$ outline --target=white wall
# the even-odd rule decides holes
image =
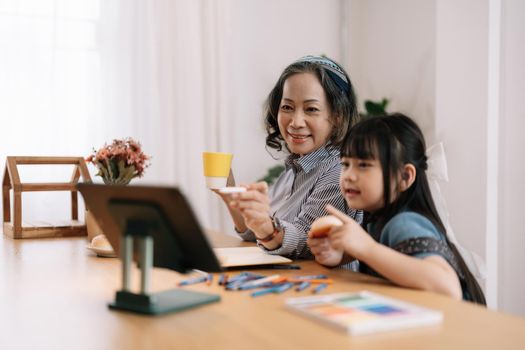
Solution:
[[[525,245],[525,234],[523,228],[523,215],[525,192],[525,141],[524,137],[525,127],[525,110],[523,106],[525,94],[525,2],[521,0],[503,0],[502,7],[501,88],[500,157],[500,214],[499,239],[500,243],[499,256],[499,301],[500,309],[508,312],[525,315],[525,282],[523,278],[522,268],[525,264],[525,258],[523,252]]]
[[[363,109],[363,103],[365,99],[380,100],[385,97],[391,100],[387,110],[391,112],[404,112],[414,117],[420,125],[429,143],[433,142],[434,136],[435,45],[435,8],[433,1],[408,0],[387,1],[377,0],[350,0],[349,27],[348,60],[345,64],[356,88],[360,102],[360,109]]]
[[[450,220],[458,238],[465,246],[485,258],[486,208],[486,172],[488,67],[488,1],[464,0],[458,1],[446,0],[437,2],[436,15],[436,131],[438,138],[443,140],[448,156],[449,176],[451,181],[442,187],[450,212]]]

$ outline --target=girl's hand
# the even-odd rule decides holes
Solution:
[[[242,186],[247,188],[246,192],[232,194],[231,199],[230,206],[235,209],[239,210],[244,219],[246,226],[253,231],[257,238],[263,238],[271,234],[274,230],[270,215],[270,203],[268,195],[268,186],[266,182],[261,182]]]
[[[343,251],[359,260],[366,261],[362,257],[366,257],[375,244],[378,244],[356,221],[349,217],[344,213],[338,210],[331,205],[327,205],[326,210],[331,214],[340,219],[343,223],[343,225],[339,227],[334,227],[329,233],[328,239],[331,245],[334,249]]]
[[[343,249],[335,249],[330,243],[328,238],[314,238],[309,235],[307,240],[307,244],[314,256],[316,261],[320,264],[326,266],[330,266],[330,267],[339,265],[342,261],[343,257]]]

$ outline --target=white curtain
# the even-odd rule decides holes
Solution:
[[[232,151],[229,143],[228,126],[229,107],[223,93],[229,77],[227,27],[229,2],[204,1],[184,0],[115,0],[102,2],[99,36],[103,81],[103,108],[98,125],[110,124],[105,135],[99,135],[99,143],[114,137],[132,136],[141,141],[145,152],[152,155],[151,165],[142,181],[150,183],[164,183],[178,186],[186,194],[203,225],[207,227],[223,228],[226,223],[219,202],[215,195],[205,188],[202,167],[201,153],[205,150]]]
[[[94,0],[0,0],[0,166],[4,166],[6,156],[28,155],[33,156],[86,156],[90,149],[91,136],[88,131],[92,121],[92,116],[98,113],[96,109],[99,87],[100,59],[96,41],[96,32],[99,16],[98,1]],[[68,193],[49,193],[40,192],[23,194],[23,221],[49,221],[70,218]],[[22,182],[64,182],[70,179],[73,167],[23,166],[20,169]]]
[[[115,138],[130,136],[140,141],[145,152],[152,156],[151,165],[146,171],[145,177],[136,183],[161,183],[179,186],[189,199],[204,227],[222,228],[229,226],[224,217],[224,210],[216,197],[205,188],[202,172],[201,152],[205,150],[232,151],[229,134],[230,98],[223,95],[230,76],[227,15],[231,2],[180,0],[52,0],[10,1],[0,0],[1,45],[8,48],[0,55],[1,104],[0,155],[3,162],[6,155],[87,155],[93,147],[97,148]],[[46,195],[47,206],[34,203],[33,211],[48,218],[54,216],[57,206],[67,208],[67,197],[50,203],[52,197]],[[38,182],[40,173],[30,173],[28,177]]]

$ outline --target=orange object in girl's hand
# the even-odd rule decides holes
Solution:
[[[308,235],[311,238],[324,238],[328,236],[328,234],[333,227],[342,226],[343,222],[335,216],[331,215],[327,215],[319,218],[315,220],[312,224],[311,228]]]

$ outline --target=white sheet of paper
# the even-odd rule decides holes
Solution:
[[[292,260],[281,256],[268,254],[258,247],[234,247],[230,248],[214,248],[214,251],[223,267],[232,267],[243,266],[287,263],[292,262]]]

